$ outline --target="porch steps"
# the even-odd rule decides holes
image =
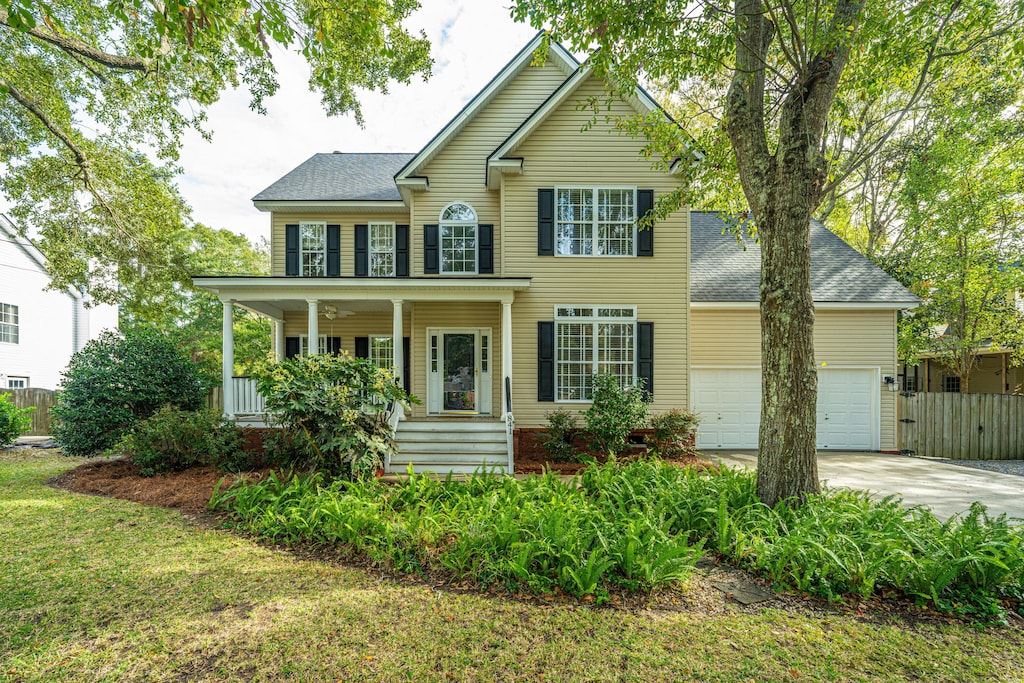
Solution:
[[[439,418],[428,420],[408,420],[400,422],[396,434],[396,453],[391,456],[391,473],[405,473],[411,464],[415,472],[435,472],[439,474],[469,474],[482,469],[492,471],[496,468],[503,473],[507,470],[508,458],[505,425],[501,420],[480,418]]]

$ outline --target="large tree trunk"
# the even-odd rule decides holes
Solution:
[[[819,492],[816,456],[816,411],[817,381],[813,337],[814,309],[810,286],[810,253],[809,230],[812,202],[808,201],[813,182],[806,172],[798,175],[795,168],[776,174],[774,185],[768,192],[762,214],[756,216],[762,251],[760,306],[762,338],[762,400],[757,477],[758,497],[767,505],[774,505],[782,500],[796,498],[803,501],[807,494]]]

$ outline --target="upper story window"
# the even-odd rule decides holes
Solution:
[[[391,277],[395,276],[396,259],[395,254],[396,241],[395,232],[395,223],[378,222],[368,224],[369,241],[368,251],[369,259],[369,276],[374,277]]]
[[[623,386],[632,386],[637,375],[635,342],[636,336],[636,308],[629,306],[557,306],[555,312],[556,400],[561,402],[574,401],[589,401],[592,397],[592,378],[594,374],[609,373],[616,375]]]
[[[326,277],[327,251],[327,227],[325,222],[301,222],[299,226],[299,248],[301,272],[302,277]]]
[[[637,200],[635,188],[594,187],[590,188],[555,188],[555,234],[556,254],[566,256],[634,256],[636,252],[636,236]]]
[[[29,385],[29,377],[20,377],[8,376],[8,388],[12,389],[23,388],[27,388]]]
[[[19,308],[15,305],[0,303],[0,342],[15,344],[19,343]]]
[[[449,205],[442,210],[439,221],[440,239],[440,264],[439,273],[444,274],[477,274],[478,252],[478,228],[477,215],[474,209],[466,203],[457,202]]]

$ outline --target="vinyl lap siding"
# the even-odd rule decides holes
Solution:
[[[430,191],[415,193],[413,205],[412,268],[415,275],[423,274],[423,224],[437,224],[441,210],[451,202],[462,201],[474,206],[481,224],[494,224],[494,246],[495,274],[500,275],[502,236],[499,193],[486,188],[486,159],[566,78],[565,73],[549,61],[545,66],[526,68],[511,81],[420,173],[429,177]]]
[[[892,310],[818,310],[815,315],[815,355],[817,366],[826,368],[859,367],[879,367],[881,376],[896,376],[896,312]],[[760,367],[760,324],[758,310],[711,310],[697,309],[692,311],[692,366],[697,367]],[[896,448],[896,401],[898,394],[880,386],[880,432],[881,448],[886,451]]]
[[[274,212],[271,218],[271,247],[272,253],[271,276],[285,276],[285,225],[303,222],[324,222],[328,224],[339,224],[341,228],[341,275],[347,277],[354,276],[354,226],[358,224],[367,224],[371,222],[391,222],[397,224],[409,224],[409,216],[408,212],[396,213],[314,213],[310,212],[296,213]]]
[[[508,277],[532,277],[530,290],[517,294],[513,310],[513,409],[518,426],[543,426],[546,414],[559,406],[582,412],[589,404],[537,403],[537,320],[552,320],[556,304],[637,305],[638,321],[654,321],[655,399],[651,407],[654,411],[688,407],[689,212],[683,208],[655,227],[654,257],[542,257],[537,255],[537,189],[562,185],[622,185],[654,189],[656,196],[676,189],[677,181],[652,167],[638,155],[643,143],[618,133],[611,122],[599,121],[588,131],[580,132],[589,116],[575,108],[581,99],[604,92],[594,80],[584,84],[513,153],[524,158],[524,176],[504,176],[501,195],[505,242],[503,273]],[[632,115],[629,106],[618,102],[612,104],[612,113]]]

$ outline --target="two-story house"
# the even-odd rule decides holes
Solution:
[[[249,380],[232,377],[231,310],[241,305],[274,321],[277,356],[344,350],[394,368],[399,378],[422,401],[397,426],[398,450],[387,467],[467,471],[485,462],[511,468],[518,434],[544,425],[547,412],[559,407],[582,410],[589,405],[591,376],[600,371],[643,382],[652,395],[651,411],[688,407],[704,412],[707,447],[756,447],[760,384],[757,300],[759,249],[738,247],[716,215],[679,210],[650,229],[637,230],[637,219],[682,181],[675,174],[655,170],[640,154],[642,144],[599,116],[595,122],[579,102],[606,95],[602,83],[561,46],[553,43],[543,66],[532,63],[539,34],[417,154],[316,154],[253,198],[256,207],[271,214],[272,274],[268,277],[195,277],[195,284],[216,293],[224,303],[225,411],[236,418],[261,411]],[[823,317],[839,323],[824,328],[822,343],[849,374],[837,379],[834,404],[848,428],[830,447],[894,448],[895,400],[888,400],[884,378],[895,375],[895,310],[913,304],[913,297],[822,227],[815,226],[815,243],[824,260],[839,257],[820,277],[815,289],[840,298]],[[627,101],[613,101],[609,114],[664,113],[645,92]],[[849,416],[850,389],[860,394],[862,420]]]

